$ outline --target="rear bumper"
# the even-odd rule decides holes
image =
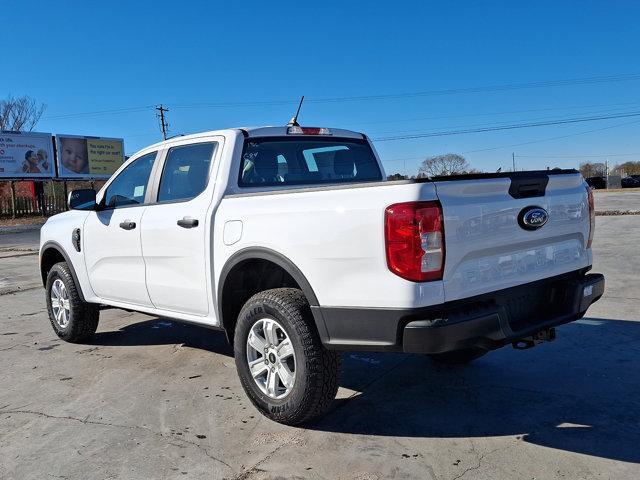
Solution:
[[[438,353],[470,347],[478,347],[491,350],[533,334],[541,330],[573,321],[582,318],[590,305],[603,295],[605,282],[602,274],[586,274],[583,270],[475,297],[426,308],[405,310],[385,309],[352,309],[312,307],[323,342],[327,348],[338,350],[395,351],[421,353]]]

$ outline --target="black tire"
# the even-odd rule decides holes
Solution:
[[[488,351],[483,349],[471,347],[473,348],[469,348],[434,354],[430,354],[429,356],[434,362],[450,365],[462,365],[467,364],[478,358],[484,356]]]
[[[80,296],[69,267],[66,262],[61,262],[54,265],[48,273],[46,285],[46,300],[48,313],[51,324],[55,332],[59,338],[71,343],[81,343],[91,338],[95,333],[98,325],[99,317],[99,309],[97,305],[84,302]],[[57,279],[60,279],[63,283],[67,293],[69,302],[69,311],[68,322],[65,326],[61,326],[56,320],[53,310],[51,296],[52,286]]]
[[[262,414],[277,422],[288,425],[298,425],[312,422],[322,416],[326,412],[337,393],[340,367],[340,355],[324,348],[317,332],[309,305],[304,295],[300,290],[292,288],[280,288],[263,291],[250,298],[243,307],[239,315],[234,337],[234,349],[236,366],[243,388],[251,401]],[[280,324],[292,343],[295,356],[295,380],[290,392],[283,398],[276,399],[267,395],[259,388],[250,372],[247,356],[247,341],[251,328],[263,318],[273,319]]]

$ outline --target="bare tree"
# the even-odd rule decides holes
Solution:
[[[394,173],[396,174],[389,175],[387,176],[387,180],[392,181],[400,180],[404,180],[408,177],[404,175],[399,173]]]
[[[450,153],[449,154],[439,155],[426,158],[422,163],[419,169],[419,175],[432,177],[435,176],[444,176],[467,173],[471,170],[468,162],[462,155]]]
[[[579,169],[580,173],[582,174],[584,178],[587,178],[595,176],[604,176],[606,172],[606,167],[604,163],[598,163],[584,162],[580,164]]]
[[[629,161],[622,164],[616,166],[611,170],[611,174],[624,176],[627,175],[640,175],[640,161]]]
[[[32,131],[35,126],[40,119],[46,107],[44,104],[39,104],[33,99],[27,96],[17,97],[9,96],[4,100],[0,100],[0,130],[21,131]]]

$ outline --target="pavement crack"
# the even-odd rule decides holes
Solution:
[[[472,471],[478,470],[481,466],[483,455],[479,455],[475,447],[473,440],[469,439],[471,446],[471,451],[476,457],[476,464],[472,466],[466,468],[464,471],[452,478],[452,480],[458,480],[465,476],[468,473]]]
[[[475,471],[481,468],[486,457],[495,453],[499,451],[506,450],[512,447],[512,444],[505,447],[500,447],[489,451],[484,453],[478,453],[476,449],[475,445],[472,439],[469,439],[471,446],[471,451],[475,454],[476,458],[476,464],[467,468],[462,472],[451,479],[452,480],[458,480],[465,476],[469,472]]]
[[[0,415],[15,414],[33,415],[49,419],[66,420],[74,421],[83,424],[100,425],[118,428],[133,429],[139,429],[149,431],[151,430],[147,427],[139,426],[134,426],[89,420],[89,416],[85,417],[84,419],[70,416],[59,416],[47,414],[43,412],[28,410],[0,410]]]
[[[264,471],[258,467],[270,459],[279,451],[283,448],[290,445],[295,442],[300,438],[294,434],[293,436],[274,449],[264,457],[249,468],[243,471],[231,480],[246,480],[255,474]]]
[[[181,442],[191,445],[195,447],[205,454],[209,458],[219,463],[220,463],[228,468],[233,472],[234,468],[223,460],[214,456],[209,452],[208,448],[212,448],[209,446],[204,446],[195,442],[186,439],[171,435],[171,440]],[[166,439],[166,435],[160,433],[159,435]]]

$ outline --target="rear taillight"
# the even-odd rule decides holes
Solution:
[[[418,282],[441,280],[443,275],[445,256],[444,229],[442,211],[440,202],[415,202],[394,204],[386,208],[385,215],[385,243],[388,268],[397,275],[408,280]]]
[[[586,187],[588,196],[589,214],[590,224],[588,240],[587,245],[587,249],[591,247],[594,233],[595,225],[595,213],[594,198],[592,189],[588,186]]]

